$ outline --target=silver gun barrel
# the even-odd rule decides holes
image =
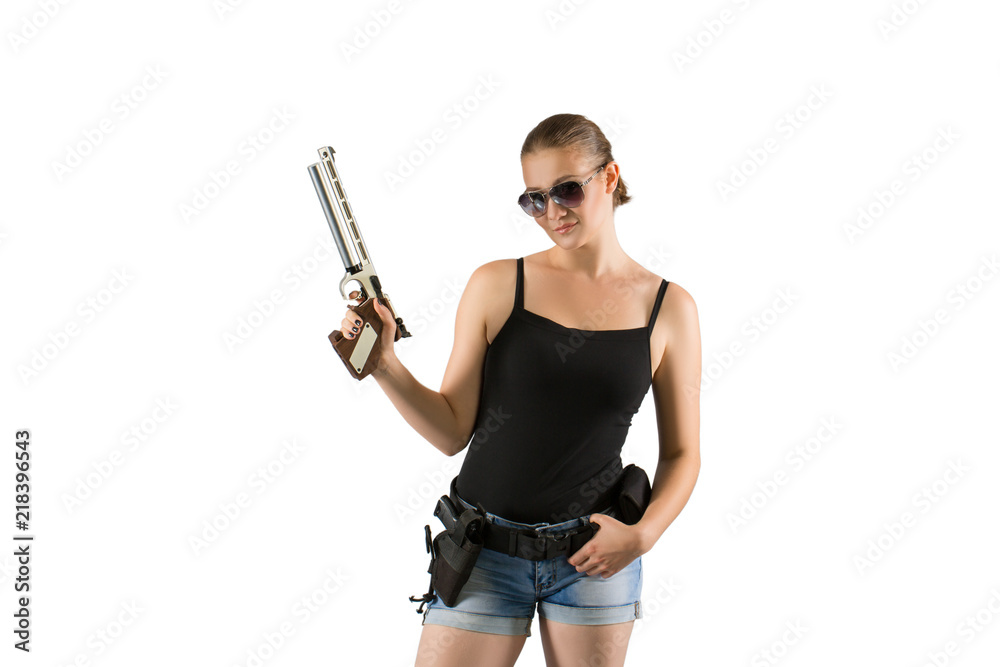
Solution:
[[[317,149],[322,160],[307,167],[346,270],[351,273],[356,273],[362,269],[367,264],[369,271],[374,272],[363,238],[356,223],[333,157],[335,150],[331,147],[325,146]]]

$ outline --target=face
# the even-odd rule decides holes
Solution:
[[[547,192],[548,188],[565,181],[576,181],[581,183],[595,176],[583,189],[584,197],[582,204],[574,208],[567,208],[556,203],[550,198],[546,199],[547,208],[544,214],[535,218],[536,223],[545,230],[549,237],[560,246],[576,246],[594,234],[613,214],[613,193],[617,182],[618,164],[612,161],[594,176],[595,172],[600,165],[576,152],[563,149],[546,149],[522,158],[522,170],[527,191],[537,191]],[[554,231],[565,225],[573,225],[562,232]]]

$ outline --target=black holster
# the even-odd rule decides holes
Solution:
[[[477,504],[477,509],[465,509],[460,515],[448,496],[444,495],[439,500],[434,514],[441,519],[446,529],[432,539],[430,526],[425,524],[425,538],[427,550],[432,556],[427,572],[432,576],[428,592],[419,597],[410,596],[409,601],[422,602],[416,611],[422,613],[425,603],[438,597],[449,607],[456,605],[460,591],[470,576],[483,545],[486,513],[481,504]]]

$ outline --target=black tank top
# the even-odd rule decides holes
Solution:
[[[622,473],[621,450],[632,420],[652,384],[649,337],[669,281],[661,282],[648,324],[640,328],[596,331],[569,328],[523,308],[523,257],[518,259],[514,309],[486,351],[481,396],[473,435],[455,486],[459,496],[471,503],[481,502],[487,511],[513,521],[525,523],[560,522],[604,509],[612,504],[614,487]]]

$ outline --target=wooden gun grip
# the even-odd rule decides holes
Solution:
[[[328,338],[336,351],[353,377],[360,381],[369,375],[377,368],[381,353],[381,337],[385,325],[375,309],[373,296],[352,309],[360,315],[364,323],[355,338],[346,338],[338,328],[329,334]],[[397,326],[394,342],[403,336],[397,321]],[[389,309],[395,319],[395,314],[384,300],[380,302]]]

